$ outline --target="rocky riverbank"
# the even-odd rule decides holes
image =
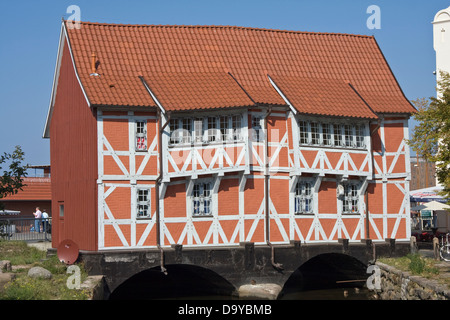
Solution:
[[[380,262],[376,262],[376,266],[380,267],[380,289],[374,289],[375,298],[382,300],[450,300],[450,287],[438,279],[450,276],[450,262],[440,264],[439,273],[435,279],[428,279],[420,276],[414,275],[409,272],[399,270],[389,265]]]

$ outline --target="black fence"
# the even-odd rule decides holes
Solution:
[[[34,219],[36,218],[8,218],[0,217],[0,239],[6,240],[35,241],[51,241],[52,218]]]

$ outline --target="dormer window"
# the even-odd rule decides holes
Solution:
[[[183,117],[171,119],[169,124],[170,130],[170,145],[178,145],[196,143],[206,144],[209,143],[221,142],[225,143],[242,141],[242,115],[223,115],[221,116],[210,116],[193,118]]]
[[[337,123],[303,120],[298,121],[299,135],[299,144],[305,146],[316,146],[348,148],[355,148],[362,149],[366,148],[365,137],[365,125],[360,123]]]

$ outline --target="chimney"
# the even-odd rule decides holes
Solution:
[[[97,57],[95,52],[93,52],[91,56],[91,72],[90,76],[99,76],[99,74],[97,72],[97,65],[98,67],[97,61]]]

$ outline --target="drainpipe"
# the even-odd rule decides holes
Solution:
[[[159,199],[160,201],[160,186],[162,179],[163,172],[162,143],[162,135],[165,128],[169,123],[170,119],[170,113],[168,113],[168,119],[166,123],[162,126],[162,118],[161,111],[157,108],[158,122],[158,138],[159,160],[159,174],[156,180],[155,191],[156,195],[156,225],[157,229],[156,231],[157,243],[157,247],[160,251],[160,263],[161,271],[166,275],[168,274],[167,270],[164,266],[164,252],[160,242],[161,237],[160,212]]]
[[[372,135],[380,128],[381,124],[381,119],[378,118],[378,122],[376,128],[375,126],[374,130],[370,131],[370,147],[371,163],[373,178],[375,175],[374,157],[373,152]],[[368,187],[367,186],[365,193],[366,213],[366,237],[364,238],[369,239],[370,237],[370,231],[369,210],[368,189]]]
[[[265,144],[265,170],[264,174],[265,178],[265,211],[266,241],[267,245],[271,248],[271,263],[274,268],[282,270],[283,269],[282,264],[275,263],[274,254],[274,247],[270,241],[270,233],[269,200],[269,182],[270,176],[269,167],[270,167],[268,159],[269,159],[268,138],[268,129],[267,120],[268,116],[272,113],[272,107],[269,108],[267,112],[263,119],[264,123],[265,137],[264,136]]]

